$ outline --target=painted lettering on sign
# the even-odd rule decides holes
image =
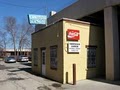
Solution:
[[[79,40],[80,39],[79,30],[75,30],[69,29],[67,31],[67,40]]]
[[[78,42],[70,42],[72,43],[68,43],[68,52],[72,52],[75,53],[80,52],[80,43]]]

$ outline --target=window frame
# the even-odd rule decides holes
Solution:
[[[34,57],[33,55],[34,61],[34,66],[38,66],[38,48],[34,48]]]
[[[86,46],[87,50],[87,68],[96,68],[96,58],[97,50],[97,46],[86,45],[88,46]],[[90,64],[91,63],[93,64]]]
[[[54,70],[57,70],[58,67],[58,46],[57,45],[54,45],[54,46],[50,46],[50,68]],[[56,51],[55,53],[54,51]],[[55,63],[53,64],[53,62]],[[57,49],[55,50],[55,49]],[[56,65],[55,65],[56,64]]]

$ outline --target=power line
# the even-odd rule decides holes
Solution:
[[[44,1],[45,5],[44,6],[38,9],[31,12],[32,13],[34,13],[42,9],[44,9],[46,16],[48,12],[48,6],[47,8],[48,4],[47,6],[47,0],[44,0],[45,2]]]
[[[32,13],[34,13],[42,9],[45,9],[45,6],[42,7],[31,12]]]
[[[7,5],[19,7],[30,8],[40,8],[38,7],[33,7],[21,5],[15,4],[8,2],[0,1],[0,3]]]
[[[34,13],[42,9],[44,9],[47,16],[48,10],[48,6],[47,8],[48,4],[47,6],[47,0],[45,0],[45,5],[41,7],[34,7],[22,5],[14,4],[9,2],[1,1],[0,2],[1,3],[7,5],[18,7],[29,8],[38,8],[30,13]],[[64,6],[64,8],[69,4],[71,4],[73,0],[71,0],[68,2],[63,4],[62,6]],[[55,5],[57,4],[51,4],[51,6]],[[57,8],[59,9],[61,8]],[[77,1],[78,0],[76,0],[76,1]],[[58,10],[58,11],[59,11],[60,10]]]
[[[45,6],[42,7],[34,11],[31,12],[34,13],[42,9],[45,9],[46,15],[48,13],[47,0],[45,0]],[[73,3],[73,0],[71,0],[68,2],[63,4],[62,7],[64,6],[64,8],[68,6],[68,4],[72,5],[70,4]],[[51,6],[57,5],[55,4],[51,4]],[[59,7],[58,7],[58,9],[62,9]],[[79,0],[75,0],[75,2],[77,1]],[[58,10],[58,11],[59,11],[60,10]]]

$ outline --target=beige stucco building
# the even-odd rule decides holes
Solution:
[[[81,39],[82,37],[80,36],[80,39],[78,42],[81,40],[80,45],[81,43],[81,47],[79,54],[74,54],[72,56],[79,59],[79,58],[83,58],[85,55],[86,57],[86,53],[84,51],[83,47],[85,47],[85,45],[90,45],[94,43],[96,43],[96,44],[97,46],[96,52],[101,53],[102,51],[102,57],[98,56],[96,56],[96,60],[99,59],[103,62],[99,62],[99,60],[97,62],[101,63],[102,64],[97,64],[97,66],[100,70],[101,71],[102,69],[102,73],[105,78],[109,80],[119,80],[120,78],[120,57],[119,59],[120,54],[119,52],[120,46],[119,42],[120,36],[120,30],[119,32],[120,26],[119,24],[120,20],[120,0],[78,0],[78,1],[66,8],[54,15],[48,18],[48,24],[54,24],[56,20],[57,21],[64,17],[65,18],[69,18],[87,22],[96,24],[101,30],[100,37],[99,36],[98,38],[99,34],[96,34],[100,31],[98,30],[94,31],[94,29],[90,29],[90,27],[89,24],[82,24],[83,26],[80,27],[84,27],[84,25],[88,25],[86,28],[91,31],[87,32],[85,29],[86,32],[85,33],[81,33],[81,32],[85,30],[80,31],[80,34],[81,35],[84,34],[83,36],[89,37],[90,41],[93,43],[84,43],[85,41],[87,42],[88,40],[88,38],[84,38],[84,40]],[[86,58],[82,59],[85,62],[81,62],[84,64],[79,63],[82,67],[82,73],[83,74],[78,77],[77,75],[77,79],[80,79],[82,75],[82,77],[84,80],[87,73],[87,69],[89,73],[89,75],[88,76],[92,74],[99,74],[92,69],[93,72],[89,72],[89,70],[86,67]],[[38,38],[35,43],[34,41],[35,37],[40,37],[39,34],[40,31],[33,34],[33,48],[34,46],[36,42],[38,43],[42,42],[42,40]],[[47,38],[48,36],[49,44],[51,42],[55,42],[54,40],[58,38],[51,39],[53,34],[51,33],[52,34],[42,34],[42,36],[46,35]],[[63,75],[61,78],[62,81],[60,82],[65,82],[65,72],[68,70],[63,66],[64,69],[62,74],[59,74],[59,76],[62,75]],[[59,81],[60,79],[58,80],[58,74],[54,76],[54,78],[53,77],[52,75],[47,74],[45,75],[49,75],[50,78],[55,79]],[[40,66],[38,66],[39,68],[35,67],[33,67],[33,70],[39,72],[41,71],[37,69],[40,69]],[[63,54],[63,61],[64,61],[66,53],[64,51]],[[99,47],[99,46],[103,46],[104,48],[99,51]],[[73,59],[72,58],[71,56],[68,56],[72,54],[68,54],[67,56],[69,59]],[[63,45],[66,45],[67,41],[65,42],[66,38],[64,41],[63,39]],[[91,38],[92,38],[97,35],[97,37],[91,40],[89,36],[91,35]],[[64,22],[66,22],[66,21],[63,20],[63,27],[64,29],[64,25],[67,26]],[[40,50],[40,44],[36,44],[36,48],[39,47]],[[69,81],[72,81],[71,76],[69,76]],[[76,56],[77,55],[79,55],[81,53],[83,57],[79,56],[80,57]],[[68,75],[70,75],[71,71],[68,71]],[[60,51],[61,53],[63,49],[61,47]],[[76,26],[77,27],[79,27],[78,22]],[[41,28],[36,28],[36,30],[39,30]],[[45,41],[48,39],[44,40],[48,45],[48,42]],[[39,58],[38,62],[40,62],[40,57],[37,58]],[[77,68],[77,72],[80,72],[79,70]],[[91,32],[95,34],[92,34],[92,35],[89,32]],[[66,61],[62,64],[65,65]],[[49,72],[51,73],[55,73],[54,70],[53,72]],[[65,30],[66,29],[61,30],[64,32]],[[46,33],[48,31],[49,33],[49,30],[46,30]],[[66,47],[64,46],[62,47],[66,49]],[[80,66],[78,64],[78,62],[76,66]],[[41,31],[41,32],[45,31],[45,30]],[[43,47],[46,47],[43,45],[42,43]],[[68,22],[68,23],[72,23],[70,22]],[[39,26],[40,25],[36,26],[39,27]],[[80,29],[81,28],[77,29],[80,30]],[[87,34],[88,32],[90,34]],[[68,65],[70,63],[69,61]],[[70,65],[69,69],[71,67]],[[55,25],[51,26],[52,27]],[[50,38],[49,35],[51,36]],[[64,34],[63,37],[64,39]],[[57,39],[56,42],[58,41]],[[100,42],[97,41],[99,41],[100,39]],[[100,54],[95,54],[98,55]],[[57,28],[59,27],[55,27]],[[60,29],[56,29],[58,30]],[[58,43],[60,43],[59,41]],[[97,43],[95,42],[99,42]],[[71,61],[73,60],[69,60]],[[93,76],[95,75],[91,75]],[[62,26],[61,27],[62,29]],[[59,48],[58,49],[59,51]]]
[[[105,36],[105,52],[106,70],[105,68],[106,74],[106,79],[112,80],[116,80],[120,79],[120,62],[119,55],[120,57],[119,50],[120,46],[119,43],[120,33],[119,29],[120,29],[119,25],[120,19],[120,0],[78,0],[77,2],[66,8],[56,14],[48,19],[49,23],[51,23],[58,19],[63,17],[75,19],[80,20],[87,21],[92,23],[96,23],[100,25],[104,28]]]
[[[79,80],[90,78],[103,76],[105,74],[105,70],[104,43],[104,29],[96,25],[91,25],[90,23],[78,21],[79,20],[66,19],[64,18],[47,27],[44,28],[32,34],[32,49],[33,53],[32,69],[33,71],[51,79],[64,83],[68,82],[69,83],[73,82],[73,64],[76,64],[76,78],[77,82]],[[71,39],[72,34],[74,34],[73,31],[76,31],[76,36],[78,35],[78,37]],[[67,72],[67,76],[66,74]]]

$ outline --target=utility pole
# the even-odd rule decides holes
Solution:
[[[48,19],[48,14],[47,16],[48,11],[47,4],[47,0],[45,0],[45,13]],[[48,23],[47,22],[47,18],[46,21],[46,27]]]

